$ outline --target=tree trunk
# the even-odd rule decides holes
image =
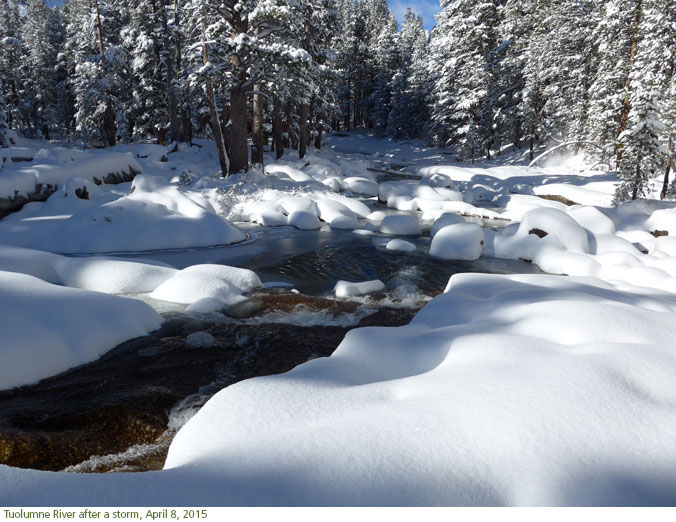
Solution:
[[[298,146],[299,156],[301,159],[305,157],[307,151],[308,131],[308,125],[307,127],[308,119],[309,107],[307,103],[302,103],[300,107],[299,122],[299,148]]]
[[[642,0],[637,0],[635,8],[636,12],[633,31],[631,48],[629,60],[629,68],[627,72],[627,77],[625,83],[625,97],[623,101],[623,107],[620,122],[620,126],[618,130],[617,137],[625,130],[628,123],[628,118],[630,107],[630,96],[631,76],[637,45],[640,20]],[[616,159],[616,169],[619,170],[622,156],[622,144],[618,144]]]
[[[287,102],[285,106],[284,120],[282,125],[283,139],[283,148],[291,148],[292,125],[292,121],[291,110],[290,102]]]
[[[99,53],[102,57],[105,51],[103,42],[102,31],[102,26],[100,16],[99,5],[98,0],[95,0],[96,19],[97,33],[97,37],[99,49]]]
[[[282,133],[280,112],[281,108],[279,99],[275,96],[273,104],[273,137],[275,149],[275,155],[276,159],[280,159],[284,153],[284,145]]]
[[[672,158],[668,157],[667,159],[665,172],[664,176],[663,185],[660,195],[660,200],[664,200],[667,194],[669,183],[669,179],[672,162]]]
[[[230,101],[230,137],[229,141],[230,151],[230,173],[236,173],[246,171],[248,167],[247,126],[247,104],[246,93],[239,84],[231,88]]]
[[[230,94],[230,132],[229,137],[230,157],[230,173],[236,173],[248,170],[247,121],[247,101],[246,94],[247,68],[238,55],[233,53],[231,60],[233,68],[232,73],[233,84]],[[232,37],[237,38],[248,31],[248,19],[242,19],[237,12],[232,25]]]
[[[322,143],[322,133],[323,135],[322,126],[318,127],[317,133],[315,137],[315,141],[314,145],[315,149],[321,149]]]
[[[212,81],[210,77],[206,75],[205,82],[207,97],[210,113],[212,129],[214,133],[220,166],[223,177],[227,177],[229,173],[230,163],[229,158],[225,150],[225,146],[221,129],[214,93]],[[203,17],[201,21],[202,35],[202,60],[205,65],[208,61],[208,51],[206,41],[206,21]]]
[[[262,167],[264,160],[264,143],[265,139],[263,125],[263,97],[259,94],[253,94],[253,109],[252,132],[252,140],[253,144],[251,161],[253,165]],[[254,84],[254,91],[261,91],[261,85],[259,84]]]
[[[105,142],[106,145],[110,146],[114,146],[116,143],[116,118],[115,113],[110,104],[108,103],[105,110],[103,120],[103,127]]]
[[[172,58],[170,50],[169,30],[166,12],[166,0],[162,0],[160,7],[162,24],[164,33],[163,45],[164,49],[166,71],[165,78],[165,82],[167,94],[167,111],[169,122],[170,136],[172,141],[185,141],[180,130],[180,123],[178,115],[178,102],[175,90],[174,79],[174,70]]]

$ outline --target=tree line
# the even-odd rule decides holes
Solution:
[[[662,198],[670,194],[669,174],[676,150],[676,0],[443,0],[433,31],[425,31],[421,18],[409,10],[399,26],[385,0],[66,0],[60,7],[47,7],[44,0],[0,0],[0,145],[8,146],[8,127],[26,137],[79,141],[86,146],[104,147],[128,141],[189,142],[196,136],[214,138],[224,176],[263,162],[263,148],[268,143],[278,156],[293,148],[303,158],[309,146],[321,147],[323,134],[365,127],[380,135],[398,139],[417,139],[452,149],[459,159],[491,158],[509,147],[526,148],[532,157],[543,146],[563,146],[586,153],[618,173],[622,181],[616,194],[617,202],[646,195],[649,180],[662,176]]]

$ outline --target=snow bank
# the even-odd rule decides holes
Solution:
[[[16,170],[4,170],[0,176],[0,198],[14,198],[16,193],[25,195],[35,191],[38,185],[58,187],[71,177],[78,177],[99,183],[127,181],[142,171],[141,165],[128,154],[112,152],[98,152],[96,156],[83,158],[63,165],[55,164],[34,165]]]
[[[42,379],[95,360],[113,347],[129,339],[147,334],[161,325],[164,320],[147,305],[141,301],[53,285],[32,276],[13,272],[0,271],[0,338],[0,353],[3,363],[0,367],[0,389],[8,389],[17,386],[32,384]]]
[[[463,274],[452,277],[448,293],[433,299],[408,326],[397,328],[363,328],[350,332],[332,357],[307,363],[286,374],[243,381],[219,393],[179,432],[170,449],[165,469],[175,473],[204,469],[202,483],[225,503],[305,505],[584,505],[672,504],[676,499],[676,413],[672,407],[676,361],[669,330],[676,303],[672,297],[650,297],[572,278]],[[208,492],[194,487],[186,497],[207,496]]]
[[[199,192],[185,190],[162,177],[139,175],[134,180],[130,193],[112,201],[101,204],[94,202],[69,216],[55,217],[35,222],[29,219],[0,222],[0,242],[17,246],[40,249],[62,253],[100,253],[208,246],[230,244],[244,240],[246,235],[216,214],[217,210],[207,197]],[[26,234],[26,228],[30,227],[31,234]]]

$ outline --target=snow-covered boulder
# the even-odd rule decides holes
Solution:
[[[317,216],[313,213],[301,210],[291,211],[287,219],[288,224],[302,230],[315,230],[320,228],[321,224]]]
[[[413,216],[402,214],[392,214],[384,217],[384,218],[380,224],[379,230],[381,233],[393,235],[421,235],[420,226],[418,220]]]
[[[222,265],[204,264],[188,267],[178,272],[159,286],[149,295],[153,298],[183,304],[192,304],[204,298],[210,298],[220,300],[227,306],[231,306],[245,299],[241,294],[263,286],[258,276],[250,270]]]
[[[459,223],[446,226],[442,228],[437,232],[432,240],[430,247],[430,255],[436,258],[450,260],[477,260],[481,255],[482,251],[483,233],[481,227],[474,223]]]
[[[359,225],[355,218],[348,216],[340,215],[333,218],[329,223],[331,228],[341,230],[354,230],[359,228]]]
[[[589,243],[587,234],[584,228],[577,223],[574,219],[565,212],[553,208],[541,207],[529,211],[524,214],[518,230],[517,235],[524,236],[530,234],[534,234],[540,236],[551,236],[557,239],[565,250],[578,253],[589,253]]]
[[[400,239],[392,239],[384,246],[388,250],[398,252],[403,252],[408,253],[413,252],[417,249],[413,243]]]
[[[454,213],[449,212],[445,212],[438,217],[435,221],[430,232],[430,237],[434,238],[438,231],[447,226],[466,222],[462,217]]]
[[[371,197],[378,196],[379,190],[378,183],[363,177],[346,177],[344,182],[348,190],[356,194]]]
[[[385,291],[385,286],[383,282],[379,280],[375,280],[362,282],[352,282],[340,280],[336,284],[334,288],[334,292],[337,297],[348,297],[380,292]]]

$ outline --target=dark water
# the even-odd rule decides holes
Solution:
[[[199,263],[223,264],[247,268],[256,272],[264,282],[283,282],[291,284],[302,293],[315,296],[329,294],[338,280],[361,281],[380,279],[390,289],[415,286],[419,292],[431,296],[442,293],[451,275],[464,272],[508,273],[539,273],[537,266],[519,261],[484,257],[474,261],[452,261],[432,259],[429,255],[429,230],[424,228],[422,236],[401,238],[416,245],[416,252],[402,253],[386,250],[383,245],[393,237],[379,234],[362,236],[349,231],[333,230],[325,226],[319,231],[301,231],[291,227],[265,228],[246,225],[242,226],[256,239],[245,244],[221,247],[134,254],[126,257],[147,258],[164,262],[180,268]]]

